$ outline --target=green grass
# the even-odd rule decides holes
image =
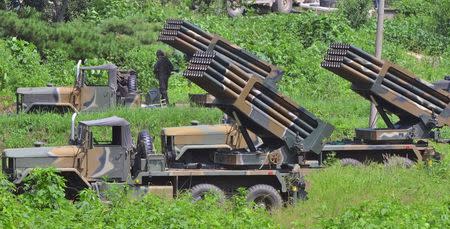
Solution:
[[[381,165],[373,165],[361,168],[334,166],[312,173],[307,177],[309,184],[309,200],[301,203],[294,207],[290,207],[281,211],[274,215],[277,222],[283,227],[289,228],[300,227],[304,227],[308,228],[315,227],[319,228],[328,225],[327,219],[333,219],[342,217],[349,209],[358,207],[368,204],[392,202],[398,202],[402,205],[414,207],[422,212],[425,216],[426,212],[436,206],[442,206],[448,208],[446,218],[450,212],[450,168],[447,160],[443,165],[434,164],[432,168],[427,168],[420,166],[411,169],[393,168],[387,168]],[[403,222],[402,213],[399,217],[396,222]],[[440,225],[434,225],[440,227]]]

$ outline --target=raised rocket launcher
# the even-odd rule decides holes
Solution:
[[[181,20],[175,20],[167,20],[159,37],[159,40],[186,54],[188,57],[192,57],[193,54],[199,51],[213,51],[222,59],[237,66],[245,72],[252,74],[262,79],[271,79],[267,82],[272,82],[272,85],[281,78],[282,72],[279,68],[266,62],[261,60],[252,54],[222,38],[216,35],[205,32],[198,27],[188,22]]]
[[[439,138],[439,128],[450,124],[450,95],[448,92],[438,88],[431,84],[418,78],[413,74],[406,70],[387,61],[379,59],[356,47],[347,44],[333,43],[330,47],[321,65],[325,68],[344,78],[352,83],[352,89],[366,99],[376,104],[378,110],[388,128],[386,129],[356,129],[356,137],[370,141],[373,140],[406,140],[430,138]],[[387,113],[395,114],[399,119],[397,123],[392,123]]]
[[[424,141],[413,141],[411,131],[415,131],[415,126],[403,127],[412,124],[411,119],[417,121],[426,120],[425,116],[417,116],[417,112],[410,115],[408,107],[415,107],[411,105],[397,107],[389,103],[390,99],[386,102],[380,97],[372,94],[365,88],[360,88],[356,91],[368,99],[374,98],[382,108],[390,112],[394,111],[406,122],[390,123],[391,129],[358,129],[356,140],[343,140],[323,145],[322,141],[331,135],[333,128],[287,98],[276,92],[275,82],[281,77],[281,71],[276,67],[261,60],[220,37],[208,34],[192,24],[178,20],[169,20],[160,36],[160,40],[185,53],[191,59],[188,69],[183,75],[216,97],[212,105],[218,107],[235,120],[249,149],[235,149],[231,151],[223,151],[219,150],[214,152],[214,163],[218,165],[250,168],[254,166],[259,166],[274,164],[278,166],[285,164],[300,164],[301,166],[314,167],[322,164],[323,160],[332,155],[347,164],[355,164],[365,162],[384,162],[387,156],[396,156],[404,158],[406,162],[414,160],[425,160],[439,155]],[[346,60],[344,46],[332,49],[340,55],[330,53],[323,65],[337,68],[340,59]],[[255,145],[249,135],[248,130],[262,139],[264,144]],[[371,82],[365,77],[354,82],[366,82],[366,88]],[[378,73],[383,66],[379,65],[370,66]],[[385,120],[390,122],[386,114],[382,111]],[[362,69],[370,68],[368,63],[361,61],[369,66]],[[364,57],[371,57],[367,53]]]
[[[200,52],[195,53],[191,59],[188,68],[183,75],[201,87],[220,101],[219,106],[225,113],[234,118],[241,128],[245,138],[247,129],[259,136],[265,142],[258,150],[250,140],[246,140],[251,152],[248,156],[249,160],[260,151],[270,152],[284,146],[290,153],[284,151],[282,157],[285,163],[299,163],[295,153],[310,152],[320,153],[323,146],[323,140],[331,135],[333,127],[317,118],[305,109],[299,106],[267,85],[263,79],[252,74],[247,73],[214,51]],[[220,163],[236,157],[235,152],[224,155],[216,155],[216,162]]]

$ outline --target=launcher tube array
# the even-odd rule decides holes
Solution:
[[[247,127],[252,129],[253,124],[264,129],[280,140],[286,140],[288,146],[292,147],[296,144],[304,142],[303,150],[309,151],[312,148],[317,149],[321,143],[322,138],[327,137],[331,134],[331,127],[317,119],[311,114],[266,86],[262,80],[255,80],[251,78],[256,76],[247,73],[237,66],[213,51],[207,52],[198,52],[194,54],[187,69],[184,73],[184,76],[204,89],[209,93],[220,99],[233,101],[231,105],[248,119],[251,123]],[[320,136],[313,141],[309,141],[311,135]],[[239,99],[243,99],[243,104],[236,103]],[[253,129],[254,133],[258,133],[258,129]]]
[[[281,76],[281,70],[270,64],[261,60],[237,46],[232,44],[224,39],[206,32],[192,24],[182,20],[167,20],[163,30],[160,35],[159,40],[191,56],[198,51],[215,51],[216,55],[228,62],[232,63],[244,71],[257,76],[263,79]]]
[[[450,122],[448,111],[450,100],[449,94],[444,91],[435,89],[431,84],[420,79],[392,64],[388,64],[386,73],[381,77],[383,69],[388,63],[373,56],[356,47],[345,44],[333,43],[330,47],[321,65],[325,68],[333,72],[351,82],[360,90],[364,88],[372,93],[364,95],[366,99],[370,99],[370,95],[380,98],[386,103],[398,108],[403,111],[396,114],[400,116],[404,113],[408,113],[418,118],[423,115],[427,116],[440,115],[437,119],[439,125],[448,125]],[[377,83],[380,83],[381,91],[369,90]],[[390,97],[385,93],[380,92],[385,91],[391,93],[395,97]],[[411,112],[415,108],[421,112]]]

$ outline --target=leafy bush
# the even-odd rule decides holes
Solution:
[[[53,168],[46,168],[44,169],[36,169],[29,175],[23,180],[24,184],[23,191],[25,192],[22,196],[25,204],[37,209],[42,209],[49,208],[54,209],[58,208],[63,204],[65,204],[65,196],[64,192],[65,182],[64,178],[56,174],[56,170]]]
[[[349,20],[351,26],[355,28],[359,28],[360,27],[369,21],[369,16],[368,14],[373,5],[371,0],[340,0],[338,3],[338,7],[340,12]]]
[[[40,57],[34,45],[25,41],[14,38],[6,40],[0,40],[0,63],[0,91],[14,91],[18,87],[28,86],[45,85],[50,78],[46,69],[41,67],[40,62]]]
[[[175,200],[160,198],[152,195],[148,195],[137,199],[129,198],[129,194],[126,190],[118,192],[110,193],[106,197],[112,201],[111,205],[102,203],[95,192],[91,190],[81,191],[79,200],[73,203],[66,200],[61,195],[64,183],[61,178],[51,169],[35,169],[27,181],[31,192],[16,196],[11,194],[8,189],[11,184],[0,174],[0,213],[0,227],[5,228],[26,227],[49,228],[63,228],[69,226],[73,228],[170,228],[275,228],[274,223],[267,212],[252,208],[246,204],[244,196],[238,197],[229,202],[219,205],[214,196],[208,196],[203,200],[194,203],[189,195],[183,195]]]
[[[417,52],[425,51],[430,54],[435,55],[442,55],[443,53],[449,45],[450,41],[450,37],[442,35],[431,30],[427,21],[420,18],[409,17],[407,18],[400,18],[396,20],[386,21],[385,28],[385,39],[389,40],[403,46],[408,49],[412,51]]]

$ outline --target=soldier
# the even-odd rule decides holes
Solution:
[[[167,93],[168,84],[168,80],[172,71],[173,71],[173,66],[169,59],[165,56],[164,52],[160,50],[159,49],[156,53],[158,59],[154,66],[154,73],[156,77],[159,82],[159,87],[162,98],[163,99],[165,100],[166,104],[169,104],[169,99]]]

